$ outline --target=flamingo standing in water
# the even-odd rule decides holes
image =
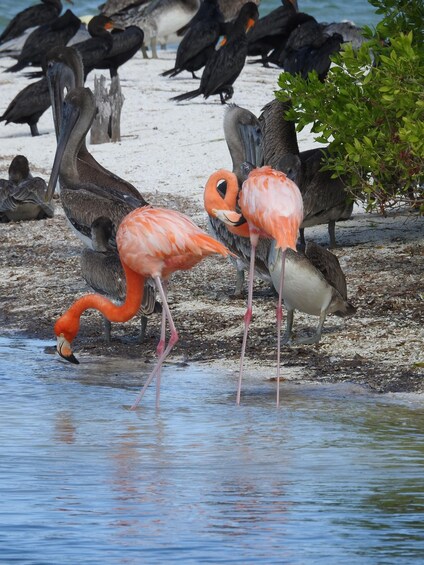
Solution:
[[[122,221],[119,227],[116,238],[119,255],[125,272],[127,293],[125,302],[118,306],[106,298],[97,294],[88,294],[79,299],[57,320],[54,329],[57,339],[57,351],[62,357],[74,363],[78,363],[72,352],[71,343],[79,331],[80,318],[83,312],[90,308],[98,309],[110,322],[125,322],[137,314],[143,297],[145,280],[150,277],[154,280],[161,297],[163,310],[160,340],[157,347],[157,362],[131,409],[135,409],[153,378],[157,376],[156,391],[156,406],[159,407],[161,365],[178,340],[178,335],[168,305],[162,280],[166,281],[175,270],[189,270],[204,258],[214,253],[226,256],[231,253],[227,248],[198,227],[186,216],[176,211],[159,208],[143,207],[130,212]],[[165,347],[165,332],[167,318],[171,334],[167,345]]]
[[[282,295],[284,276],[285,253],[288,247],[296,251],[296,242],[303,217],[303,203],[301,194],[297,186],[285,174],[266,166],[259,168],[253,169],[243,184],[239,197],[239,204],[241,213],[229,210],[214,210],[214,215],[229,225],[235,226],[240,225],[243,219],[248,223],[251,246],[247,310],[244,319],[245,325],[240,364],[240,368],[237,395],[237,404],[240,404],[241,386],[248,331],[252,315],[253,291],[253,281],[255,269],[255,253],[260,237],[270,238],[276,241],[276,248],[282,248],[282,263],[281,276],[278,291],[277,320],[277,407],[279,403],[280,361],[280,344],[282,313]],[[237,177],[230,172],[227,178],[233,187],[237,182]]]

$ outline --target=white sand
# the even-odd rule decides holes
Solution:
[[[223,133],[223,119],[225,108],[219,101],[219,95],[205,100],[201,97],[182,103],[170,102],[169,97],[197,88],[198,81],[192,79],[190,73],[184,73],[172,79],[159,76],[161,72],[173,66],[175,51],[160,51],[158,60],[143,60],[141,53],[120,68],[121,87],[125,98],[121,121],[122,139],[120,143],[91,146],[92,155],[111,170],[134,184],[142,192],[149,191],[173,192],[201,200],[205,181],[214,170],[223,167],[231,168],[231,162]],[[34,171],[47,179],[52,164],[56,145],[51,110],[47,110],[39,122],[40,137],[31,138],[28,125],[0,124],[0,172],[5,171],[14,155],[21,153],[27,156]],[[235,85],[235,92],[232,102],[245,107],[258,115],[264,105],[272,99],[280,70],[247,64]],[[22,73],[14,74],[0,73],[1,100],[0,109],[2,114],[15,95],[30,82]],[[308,149],[315,144],[308,133],[301,132],[299,139],[301,149]],[[0,62],[0,69],[10,66],[14,60],[2,58]],[[92,87],[94,76],[94,71],[88,77],[87,86]]]

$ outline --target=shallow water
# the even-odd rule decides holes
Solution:
[[[128,410],[149,368],[136,361],[82,357],[80,366],[72,366],[45,352],[45,342],[16,338],[0,338],[0,562],[24,564],[90,563],[115,564],[164,563],[333,563],[408,564],[421,561],[424,553],[424,478],[424,419],[421,400],[369,395],[357,387],[300,386],[283,382],[281,409],[275,409],[275,384],[263,378],[245,379],[241,407],[234,406],[236,374],[201,367],[169,365],[164,368],[160,411],[154,409],[154,388],[149,389],[136,413]]]

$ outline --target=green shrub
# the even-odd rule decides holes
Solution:
[[[291,99],[292,107],[285,117],[296,121],[298,131],[310,124],[317,141],[329,145],[329,158],[324,168],[332,170],[335,176],[342,175],[355,199],[365,202],[368,210],[378,208],[383,212],[387,207],[412,203],[423,211],[424,117],[424,5],[422,0],[369,0],[384,17],[374,30],[366,27],[365,32],[368,41],[355,51],[348,45],[343,46],[343,50],[332,58],[333,64],[324,83],[320,82],[315,72],[310,74],[307,80],[283,72],[279,78],[280,91],[276,91],[277,98],[283,101]]]

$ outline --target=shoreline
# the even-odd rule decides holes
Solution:
[[[345,319],[329,316],[325,324],[321,342],[315,346],[282,347],[282,375],[285,370],[296,377],[289,382],[339,383],[352,382],[376,392],[424,392],[423,344],[424,330],[422,267],[424,234],[422,217],[407,213],[389,214],[388,218],[361,212],[356,206],[352,219],[336,225],[336,237],[341,247],[334,250],[346,275],[349,298],[359,308],[355,316]],[[191,217],[201,228],[208,229],[202,201],[204,184],[211,173],[220,168],[232,168],[223,132],[224,108],[217,97],[197,99],[179,104],[168,100],[171,96],[196,88],[197,83],[186,75],[169,79],[158,75],[172,66],[176,52],[160,51],[158,60],[143,60],[140,53],[120,69],[122,91],[125,98],[121,120],[122,142],[88,146],[101,164],[134,184],[151,204],[179,209]],[[77,297],[88,290],[78,271],[80,244],[67,225],[57,197],[55,218],[36,222],[0,224],[1,255],[0,284],[0,322],[7,333],[13,329],[33,338],[52,339],[54,321]],[[235,283],[235,270],[226,260],[213,257],[206,260],[189,272],[176,273],[169,284],[170,305],[180,337],[171,358],[192,363],[203,362],[232,364],[237,371],[242,337],[245,300],[230,298]],[[148,323],[146,344],[137,344],[138,320],[113,325],[111,344],[103,343],[101,317],[95,312],[86,312],[82,319],[80,334],[75,342],[76,356],[85,355],[153,359],[159,334],[160,314],[153,315]],[[49,109],[39,121],[40,137],[31,139],[28,125],[0,124],[0,175],[5,179],[10,161],[18,152],[28,156],[32,173],[48,180],[56,144],[51,114]],[[275,301],[265,282],[255,281],[254,315],[248,342],[246,371],[272,372],[275,360]],[[247,63],[235,86],[234,102],[259,115],[261,109],[273,96],[280,69],[267,69]],[[0,84],[4,93],[1,113],[28,81],[25,77],[0,74]],[[295,313],[294,331],[301,334],[318,323],[318,318]],[[324,245],[328,243],[327,228],[323,225],[305,230],[306,237]],[[301,150],[317,146],[309,132],[304,130],[298,135]],[[0,59],[0,70],[11,64],[11,59]],[[95,75],[91,72],[86,85],[91,87]]]

